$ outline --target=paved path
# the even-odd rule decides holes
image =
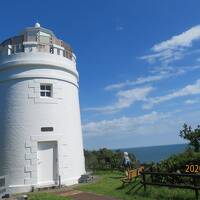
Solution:
[[[66,190],[68,191],[57,192],[56,194],[60,196],[67,196],[75,200],[120,200],[115,198],[99,195],[93,194],[94,193],[83,192],[76,190]]]

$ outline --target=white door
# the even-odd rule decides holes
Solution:
[[[38,142],[37,161],[37,171],[38,185],[51,185],[56,184],[57,178],[57,144],[55,141],[52,141],[48,142]]]

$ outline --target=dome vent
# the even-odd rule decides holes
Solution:
[[[35,28],[40,28],[40,24],[38,22],[36,23],[35,24]]]

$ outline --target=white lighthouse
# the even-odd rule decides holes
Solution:
[[[40,26],[37,22],[34,27],[27,28],[17,36],[8,39],[0,44],[0,176],[8,176],[8,182],[10,193],[21,192],[28,192],[33,188],[49,186],[58,184],[69,185],[76,183],[81,175],[85,172],[79,104],[78,81],[78,73],[76,69],[76,58],[70,46],[61,40],[56,38],[53,32]]]

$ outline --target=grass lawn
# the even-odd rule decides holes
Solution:
[[[89,184],[84,184],[77,187],[76,189],[83,191],[91,192],[115,197],[124,200],[194,200],[195,198],[195,192],[191,190],[175,189],[163,188],[154,186],[147,186],[147,192],[145,193],[142,186],[140,189],[139,179],[136,182],[124,187],[125,188],[121,188],[122,184],[120,180],[120,178],[124,175],[121,173],[116,171],[114,172],[108,172],[102,171],[104,172],[98,172],[97,175],[101,176],[101,178],[98,182]],[[127,192],[130,191],[129,195]],[[139,184],[136,186],[134,185]]]
[[[29,200],[71,200],[70,198],[64,197],[59,196],[54,194],[48,193],[43,193],[37,192],[39,193],[31,193],[27,196],[29,196]]]

